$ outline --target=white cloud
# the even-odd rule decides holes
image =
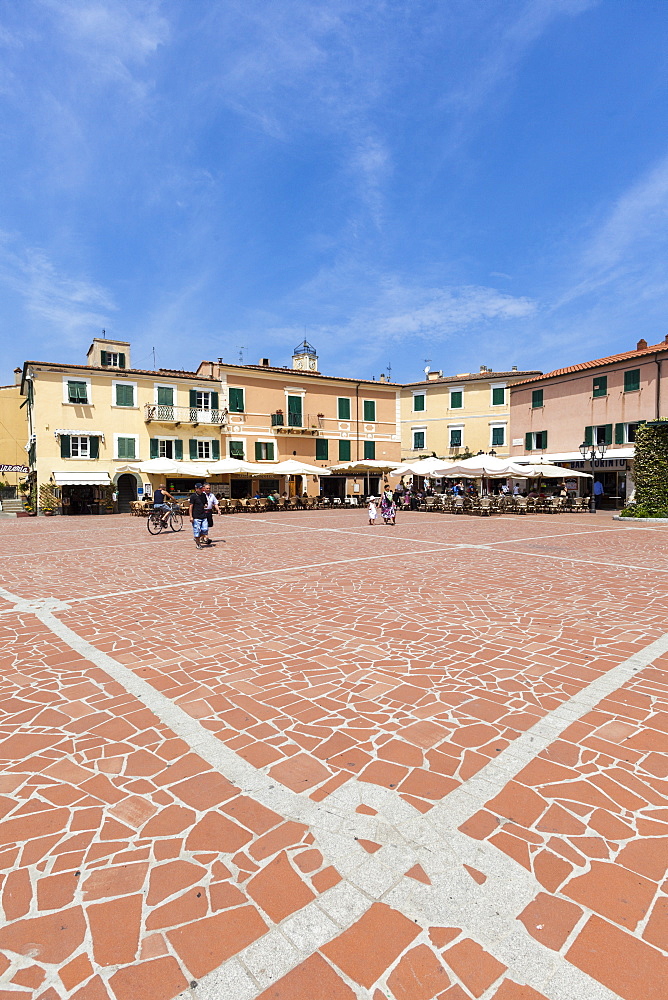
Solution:
[[[90,336],[90,332],[107,326],[110,314],[116,308],[106,289],[83,277],[74,277],[62,272],[43,249],[32,247],[16,247],[16,241],[9,234],[0,232],[0,282],[20,297],[26,310],[33,318],[45,321],[46,326],[38,328],[32,323],[33,334],[38,342],[41,338],[45,343],[53,339],[54,335],[71,345],[79,344],[80,338]]]

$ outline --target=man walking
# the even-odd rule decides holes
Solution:
[[[211,488],[209,483],[204,483],[203,490],[207,502],[206,513],[208,530],[213,526],[213,509],[216,509],[217,513],[220,513],[220,509],[215,494],[211,492]],[[212,540],[208,534],[207,535],[202,544],[211,545],[213,544]]]
[[[193,528],[193,535],[197,549],[201,549],[208,540],[207,498],[204,492],[202,483],[196,483],[194,492],[189,499],[189,518]]]

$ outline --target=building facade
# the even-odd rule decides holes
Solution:
[[[428,373],[427,380],[403,385],[401,392],[401,450],[403,463],[434,454],[440,458],[453,460],[460,455],[494,451],[500,458],[510,455],[510,386],[540,372],[526,371],[494,372],[482,365],[479,372],[445,376],[439,371]]]
[[[120,509],[128,509],[132,500],[152,492],[160,479],[127,468],[150,459],[164,459],[201,467],[203,479],[207,465],[223,457],[240,458],[265,466],[268,478],[226,477],[213,480],[216,488],[228,496],[241,496],[268,489],[320,493],[320,481],[317,476],[270,480],[271,467],[290,457],[325,468],[334,463],[375,458],[399,463],[400,453],[398,422],[399,386],[325,376],[318,373],[316,352],[306,343],[295,352],[292,368],[275,368],[265,358],[257,365],[234,365],[203,361],[196,372],[161,369],[156,371],[132,369],[130,343],[96,338],[89,349],[86,366],[32,361],[24,363],[21,386],[26,415],[30,477],[39,507],[49,503],[69,513],[109,510],[111,493],[117,493]],[[340,477],[322,478],[328,492],[346,493],[350,484]],[[184,476],[166,484],[180,493],[191,489],[195,478]]]
[[[511,437],[511,457],[529,461],[539,456],[568,467],[592,473],[603,484],[605,496],[620,502],[629,495],[632,485],[633,460],[635,433],[639,423],[660,418],[668,412],[668,337],[661,343],[650,346],[643,340],[639,341],[635,350],[570,366],[512,385],[510,406]],[[605,456],[593,462],[582,460],[580,444],[605,446]]]
[[[15,373],[16,379],[15,384],[0,387],[0,480],[12,487],[12,492],[16,492],[16,487],[24,480],[29,470],[27,465],[28,459],[26,448],[28,437],[27,407],[20,404],[25,403],[20,390],[21,372],[19,368]]]

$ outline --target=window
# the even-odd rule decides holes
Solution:
[[[329,443],[327,439],[318,438],[316,441],[316,451],[315,456],[317,461],[327,461],[329,457]]]
[[[640,388],[640,372],[639,368],[634,370],[629,370],[624,373],[624,392],[638,391]]]
[[[505,445],[505,426],[493,426],[491,429],[491,444],[493,447]]]
[[[340,462],[347,462],[351,460],[351,442],[348,440],[339,440],[339,453],[338,457]]]
[[[170,386],[158,386],[156,392],[156,403],[160,406],[174,406],[174,388]]]
[[[544,389],[532,390],[532,408],[540,408],[544,406],[543,395]]]
[[[615,424],[615,444],[635,443],[637,430],[641,422],[632,422],[630,423],[619,423]]]
[[[207,411],[211,409],[211,394],[207,391],[196,391],[196,408],[201,411]]]
[[[138,444],[136,436],[123,436],[115,435],[116,441],[116,459],[134,459],[138,458]]]
[[[115,397],[115,405],[119,407],[135,407],[135,387],[134,383],[129,383],[123,382],[121,383],[114,383]]]
[[[86,436],[71,436],[70,441],[72,458],[89,458],[89,438]]]
[[[287,395],[288,411],[288,426],[295,427],[302,427],[302,396]]]
[[[588,445],[596,444],[597,445],[604,444],[608,445],[612,444],[613,438],[613,424],[607,424],[605,425],[589,426],[585,427],[584,443]]]
[[[191,460],[204,460],[209,459],[218,460],[220,456],[220,445],[219,441],[205,438],[197,438],[189,440],[189,456]]]
[[[364,441],[364,460],[375,460],[375,441]]]
[[[449,448],[459,448],[462,446],[463,428],[449,428]]]
[[[339,420],[351,420],[351,399],[339,397],[337,411]]]
[[[425,393],[415,393],[413,396],[413,408],[414,412],[421,412],[425,410]]]
[[[237,441],[229,440],[229,458],[244,460],[244,441]]]
[[[420,450],[425,448],[425,429],[420,429],[418,430],[413,430],[413,444],[412,446],[414,450]]]
[[[101,351],[101,365],[104,367],[114,367],[124,369],[126,366],[126,358],[124,353]]]
[[[231,387],[229,390],[229,411],[233,413],[242,413],[245,411],[244,396],[244,390],[241,388],[235,388]]]
[[[543,431],[539,432],[527,432],[525,439],[525,451],[540,450],[545,450],[547,447],[547,440],[548,436],[547,431]]]
[[[255,461],[274,461],[274,442],[258,442],[255,443]]]
[[[463,407],[463,390],[450,390],[450,409],[458,409]]]
[[[600,376],[593,379],[593,384],[592,393],[593,397],[598,397],[607,396],[608,392],[607,385],[607,376]]]
[[[67,394],[69,403],[78,404],[87,404],[88,400],[88,389],[86,381],[67,381]]]
[[[505,405],[505,386],[492,386],[492,397],[491,402],[493,406]]]
[[[180,439],[166,438],[152,438],[150,441],[150,458],[164,458],[176,460],[183,460],[183,443]]]
[[[375,422],[376,418],[376,402],[373,400],[363,400],[363,418],[365,422]]]

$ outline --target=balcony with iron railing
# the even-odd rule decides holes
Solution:
[[[275,412],[271,414],[271,425],[277,433],[311,435],[318,435],[323,425],[322,414],[315,415],[289,412],[285,414],[282,412]]]
[[[207,424],[219,426],[225,425],[228,421],[228,411],[224,409],[207,409],[203,410],[191,407],[157,404],[145,404],[145,419],[147,423],[152,422],[178,425],[182,423],[188,423],[196,426],[200,424]]]

